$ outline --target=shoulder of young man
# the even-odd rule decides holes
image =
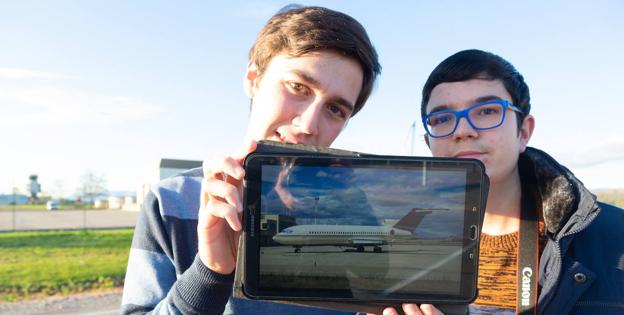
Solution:
[[[617,206],[605,203],[598,201],[597,204],[600,208],[600,215],[605,216],[601,221],[608,226],[616,229],[620,232],[624,222],[624,209]]]
[[[624,222],[624,209],[618,207],[613,205],[597,201],[595,205],[597,214],[586,227],[579,232],[577,241],[579,241],[578,246],[583,246],[584,250],[578,255],[585,256],[600,255],[603,259],[607,256],[624,254],[624,233],[621,233]],[[608,252],[603,253],[604,248],[609,248]]]
[[[150,191],[154,195],[158,202],[161,216],[170,216],[182,219],[197,219],[197,210],[199,206],[199,201],[201,189],[201,182],[203,178],[203,173],[201,167],[188,170],[167,178],[161,180],[157,183],[151,186]]]

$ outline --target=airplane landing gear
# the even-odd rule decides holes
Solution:
[[[294,249],[294,253],[300,253],[301,252],[301,248],[299,247],[295,247]]]
[[[356,250],[359,252],[364,252],[365,250],[364,246],[360,246],[362,245],[358,246],[357,245]]]
[[[380,253],[382,252],[382,248],[379,246],[374,246],[373,252],[374,251],[376,253]]]

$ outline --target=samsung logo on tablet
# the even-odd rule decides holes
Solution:
[[[530,299],[531,283],[532,270],[533,269],[529,267],[525,267],[522,271],[522,282],[521,305],[524,306],[529,306],[530,302],[529,297]]]
[[[247,212],[249,213],[250,219],[249,217],[250,223],[250,229],[249,234],[250,232],[250,237],[254,237],[255,235],[255,217],[252,211]]]

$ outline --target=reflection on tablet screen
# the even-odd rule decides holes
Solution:
[[[439,169],[423,171],[423,168],[402,168],[364,165],[354,166],[337,166],[263,165],[261,170],[260,235],[260,248],[259,285],[261,289],[282,290],[297,289],[324,290],[351,290],[354,295],[378,297],[394,294],[459,294],[462,263],[462,243],[464,235],[464,216],[466,201],[466,171],[459,169]]]

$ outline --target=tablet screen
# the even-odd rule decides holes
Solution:
[[[258,290],[287,295],[327,295],[376,299],[395,298],[418,295],[445,296],[462,296],[462,273],[466,274],[465,249],[467,234],[465,219],[467,209],[468,168],[442,163],[421,163],[367,159],[313,159],[300,158],[287,162],[264,163],[260,166],[259,231]]]

